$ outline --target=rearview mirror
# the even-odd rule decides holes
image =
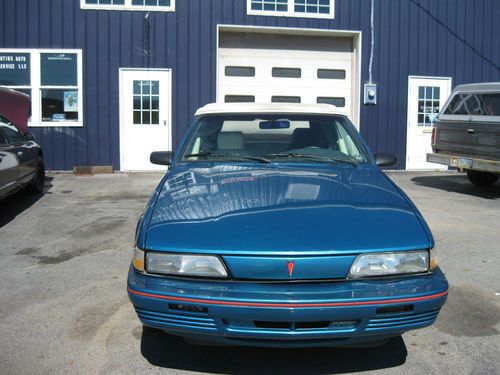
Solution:
[[[172,152],[170,151],[156,151],[151,153],[150,157],[150,161],[152,164],[170,166],[172,163]]]
[[[269,121],[261,121],[259,124],[259,128],[264,130],[273,129],[286,129],[290,128],[290,122],[287,120],[273,120]]]
[[[394,166],[398,164],[398,158],[395,154],[389,153],[378,153],[374,155],[375,157],[375,161],[377,166],[382,167],[387,167]]]

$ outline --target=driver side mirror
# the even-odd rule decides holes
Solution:
[[[377,153],[374,155],[376,164],[379,167],[387,167],[394,166],[398,164],[398,158],[395,154],[389,153]]]
[[[152,164],[170,166],[172,163],[172,152],[170,151],[156,151],[151,153],[150,157],[150,161]]]

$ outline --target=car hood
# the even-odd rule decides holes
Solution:
[[[375,166],[320,166],[271,164],[267,165],[204,165],[178,165],[170,170],[144,223],[146,231],[144,247],[148,250],[227,254],[305,255],[310,254],[349,254],[372,251],[422,249],[430,246],[431,240],[427,234],[423,221],[402,193]]]

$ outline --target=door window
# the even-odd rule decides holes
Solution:
[[[144,80],[133,80],[133,125],[159,125],[160,122],[159,117],[159,102],[160,82],[151,80],[146,81]]]
[[[433,123],[440,110],[440,87],[430,86],[419,86],[418,103],[418,126],[430,127]]]

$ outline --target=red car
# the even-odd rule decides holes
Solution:
[[[5,109],[26,127],[23,128],[19,125],[12,122],[0,112],[0,199],[1,199],[23,188],[33,193],[41,193],[44,187],[45,173],[42,148],[34,140],[34,135],[28,132],[26,128],[27,121],[29,114],[29,107],[25,107],[25,95],[8,89],[0,89],[0,107]]]
[[[28,120],[30,116],[31,104],[31,100],[29,96],[25,94],[8,88],[0,87],[0,113],[9,119],[20,128],[23,132],[28,132]]]

